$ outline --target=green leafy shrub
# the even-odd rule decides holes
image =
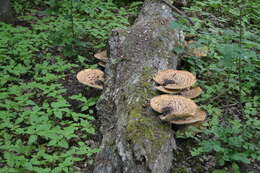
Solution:
[[[48,44],[47,33],[43,34],[37,34],[37,31],[32,31],[23,27],[19,27],[15,28],[5,24],[1,24],[0,42],[1,42],[0,56],[1,70],[0,119],[0,153],[0,158],[1,172],[25,172],[29,171],[40,172],[69,172],[75,162],[83,160],[87,156],[89,157],[99,150],[90,147],[82,142],[87,139],[89,135],[95,133],[93,126],[89,123],[95,118],[88,114],[88,108],[81,113],[73,111],[71,106],[63,95],[67,91],[59,81],[66,75],[63,73],[78,65],[68,63],[59,56],[54,56],[48,53],[44,56],[40,54],[50,49]],[[81,96],[81,102],[89,106],[93,106],[93,102]]]
[[[196,35],[196,42],[190,47],[196,47],[207,46],[209,50],[207,57],[191,57],[183,59],[189,70],[196,74],[199,80],[198,82],[204,91],[200,98],[195,100],[208,112],[206,127],[198,136],[192,136],[192,132],[187,132],[186,137],[192,138],[197,141],[198,147],[192,151],[192,156],[197,156],[205,154],[214,156],[220,166],[234,162],[242,162],[247,164],[260,161],[260,154],[258,150],[259,140],[259,120],[257,116],[257,109],[259,106],[260,98],[257,94],[258,90],[257,85],[259,84],[260,76],[257,70],[260,68],[259,57],[258,53],[260,49],[259,37],[253,28],[259,19],[251,16],[258,14],[254,8],[260,9],[258,5],[251,9],[246,9],[243,13],[240,21],[240,13],[239,4],[234,1],[219,1],[203,0],[201,1],[196,1],[187,11],[202,17],[203,19],[196,18],[196,24],[192,27],[188,27],[182,24],[173,23],[172,27],[182,29],[189,33]],[[246,1],[240,6],[248,7],[256,1]],[[178,53],[185,52],[180,49]],[[211,19],[217,19],[217,21]],[[237,27],[238,24],[242,24]]]
[[[96,133],[93,125],[94,113],[92,109],[98,98],[86,98],[80,93],[74,95],[68,94],[66,87],[68,77],[76,74],[79,69],[88,68],[96,68],[90,56],[99,48],[104,48],[109,32],[116,27],[122,28],[129,25],[128,20],[129,15],[134,15],[138,6],[133,4],[130,9],[120,8],[111,1],[96,0],[92,1],[88,0],[80,1],[73,0],[55,1],[51,0],[47,1],[38,0],[36,1],[13,1],[13,5],[22,26],[12,26],[0,22],[0,69],[1,73],[0,84],[0,172],[68,172],[79,172],[76,167],[80,162],[91,163],[92,156],[99,150],[88,144],[91,136]],[[72,105],[70,101],[76,101],[78,106]]]
[[[260,153],[257,146],[259,136],[257,133],[255,136],[255,132],[259,130],[260,121],[255,118],[248,117],[243,120],[245,122],[241,122],[241,120],[230,120],[224,123],[220,122],[218,117],[216,117],[216,121],[212,121],[208,124],[210,128],[205,130],[204,134],[211,136],[211,140],[203,140],[199,145],[201,146],[194,150],[191,155],[196,156],[203,153],[212,153],[218,161],[219,165],[223,166],[225,162],[243,162],[248,164],[252,161],[260,161]]]
[[[239,24],[238,20],[236,20],[240,18],[240,8],[238,7],[241,7],[242,16],[242,22],[252,29],[256,27],[260,28],[259,27],[259,20],[260,10],[259,12],[260,7],[259,2],[256,0],[195,0],[191,1],[191,7],[186,10],[195,13],[201,17],[202,17],[210,23],[214,22],[213,23],[228,27],[232,24],[234,26]]]

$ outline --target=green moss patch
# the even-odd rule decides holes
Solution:
[[[169,135],[170,130],[168,126],[161,123],[156,117],[152,116],[146,116],[142,113],[142,109],[138,108],[131,110],[127,128],[128,139],[134,144],[140,145],[141,146],[146,150],[148,159],[150,160],[154,160],[157,152],[159,151]],[[147,147],[146,149],[146,143],[148,140],[151,145],[151,149],[150,151]]]
[[[145,109],[149,102],[149,98],[155,95],[155,92],[153,91],[152,80],[151,82],[153,72],[151,68],[147,67],[143,70],[139,84],[130,88],[134,92],[138,102],[133,104],[129,105],[129,116],[127,129],[128,139],[134,145],[138,145],[143,148],[146,152],[148,160],[154,160],[158,151],[159,151],[169,135],[170,129],[168,125],[162,123],[151,113],[146,109]],[[147,146],[147,143],[151,144]]]

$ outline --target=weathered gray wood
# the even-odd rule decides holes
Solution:
[[[154,96],[159,94],[154,89],[154,83],[152,80],[152,75],[160,70],[171,68],[176,69],[178,62],[178,57],[173,51],[184,39],[182,32],[174,30],[170,27],[171,23],[175,21],[174,13],[171,8],[159,0],[151,0],[145,2],[139,16],[134,25],[127,30],[113,30],[109,40],[109,54],[110,58],[105,70],[106,77],[105,86],[103,93],[97,104],[97,109],[102,121],[101,131],[103,135],[101,150],[97,155],[94,173],[168,173],[171,168],[174,155],[173,151],[176,147],[173,132],[169,124],[160,121],[157,114],[150,109],[149,100]]]
[[[10,0],[0,0],[0,21],[8,23],[12,23],[14,20],[12,13],[10,4]]]

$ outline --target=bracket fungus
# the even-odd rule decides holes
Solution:
[[[184,97],[188,98],[192,99],[190,98],[195,98],[199,96],[202,92],[202,89],[199,87],[194,87],[181,90],[173,89],[169,89],[165,88],[162,86],[156,86],[155,88],[160,91],[164,93],[178,95],[184,96]]]
[[[107,52],[105,49],[104,51],[94,54],[94,57],[98,59],[99,60],[104,61],[102,62],[107,62],[108,60]]]
[[[160,113],[163,113],[160,117],[161,120],[171,122],[169,123],[181,125],[182,124],[190,124],[201,121],[204,121],[206,117],[206,112],[200,109],[191,99],[181,96],[172,95],[164,94],[165,95],[161,95],[153,97],[150,102],[152,109]]]
[[[201,122],[205,120],[206,116],[206,112],[198,108],[193,116],[188,117],[185,119],[176,119],[178,118],[170,120],[171,123],[174,124],[180,125],[187,124],[191,124],[197,122]]]
[[[194,88],[187,89],[180,92],[180,95],[186,97],[187,98],[191,98],[189,99],[194,98],[195,98],[199,96],[202,92],[202,89],[199,87],[192,87]]]
[[[184,42],[184,47],[188,49],[188,55],[190,56],[194,56],[203,57],[207,56],[208,52],[208,47],[206,46],[195,48],[191,48],[193,47],[189,45],[194,44],[195,41],[193,40],[191,40],[189,41]]]
[[[161,119],[163,119],[169,115],[171,116],[172,115],[179,118],[193,116],[198,108],[198,107],[195,102],[190,99],[180,96],[164,94],[165,95],[161,95],[153,97],[150,102],[152,109],[160,113],[164,113],[163,114],[161,117]]]
[[[105,67],[106,65],[106,63],[101,61],[102,62],[98,62],[98,66],[99,64],[100,66]]]
[[[103,89],[104,76],[104,72],[98,69],[87,69],[83,70],[79,72],[78,71],[77,78],[79,82],[84,84],[88,86],[100,89]]]
[[[167,89],[162,86],[156,86],[155,88],[160,91],[168,94],[177,94],[181,92],[181,90],[169,89]]]
[[[191,73],[187,71],[179,70],[168,69],[166,70],[160,71],[156,74],[154,75],[153,79],[159,84],[164,86],[164,88],[169,89],[182,89],[187,88],[193,86],[196,82],[196,77]]]

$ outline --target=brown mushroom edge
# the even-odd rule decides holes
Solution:
[[[94,56],[95,58],[104,62],[107,62],[108,60],[107,52],[105,49],[104,51],[94,54]]]
[[[100,66],[105,67],[106,65],[106,63],[101,61],[102,62],[98,62],[98,66],[99,64]]]
[[[180,95],[186,97],[187,98],[191,98],[189,99],[195,98],[201,95],[202,91],[203,90],[199,87],[193,87],[189,89],[186,89],[180,92]]]
[[[202,91],[203,90],[199,87],[193,87],[185,89],[180,90],[174,89],[169,89],[165,88],[162,86],[156,86],[155,88],[160,91],[164,93],[178,95],[184,96],[184,97],[192,99],[193,98],[195,98],[201,95]]]
[[[160,91],[164,93],[171,94],[177,94],[181,92],[181,90],[171,89],[167,89],[162,86],[156,86],[155,88]]]
[[[182,120],[178,119],[171,120],[170,123],[180,125],[186,124],[190,124],[198,122],[204,121],[206,117],[206,112],[200,109],[197,109],[196,113],[195,114],[195,115],[188,117],[187,118]]]
[[[189,40],[191,41],[186,41],[184,42],[184,46],[187,50],[188,48],[188,52],[186,56],[186,57],[193,56],[203,57],[207,56],[209,50],[210,49],[206,46],[195,48],[191,48],[193,47],[189,45],[196,43],[195,42],[194,40]]]

